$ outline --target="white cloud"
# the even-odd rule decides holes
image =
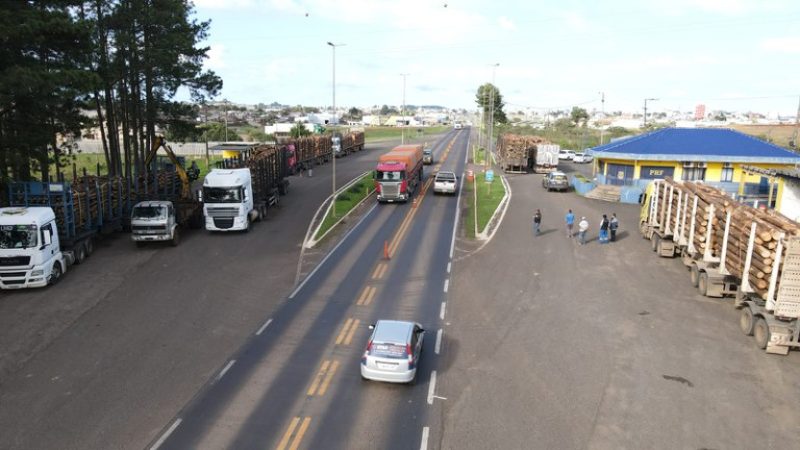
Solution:
[[[498,23],[501,28],[508,30],[516,30],[516,25],[508,18],[504,16],[502,16],[498,19]]]
[[[217,70],[227,67],[224,58],[225,46],[221,44],[211,44],[207,53],[208,57],[205,63],[206,68],[213,70]]]
[[[199,8],[216,9],[237,9],[255,6],[255,0],[194,0],[195,6]]]
[[[563,14],[563,18],[567,27],[574,31],[587,31],[590,27],[589,23],[581,14],[574,12],[567,12]]]
[[[800,37],[782,37],[780,38],[770,38],[762,40],[761,45],[762,48],[767,51],[779,53],[800,53]]]

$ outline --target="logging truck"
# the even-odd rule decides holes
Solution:
[[[205,177],[201,198],[204,204],[205,228],[209,231],[231,231],[238,230],[249,231],[252,222],[264,219],[268,208],[278,204],[280,195],[288,194],[289,181],[285,178],[289,175],[288,151],[285,146],[262,145],[253,149],[240,153],[239,157],[223,160]]]
[[[743,333],[754,337],[758,347],[774,354],[787,354],[791,348],[800,347],[800,225],[772,210],[758,210],[735,201],[723,191],[701,183],[678,182],[668,179],[652,182],[646,191],[640,217],[640,227],[643,237],[650,240],[652,250],[662,257],[679,257],[689,270],[691,283],[706,297],[733,297],[735,306],[740,312],[740,327]]]
[[[125,196],[126,182],[120,177],[85,177],[74,185],[68,182],[11,182],[8,187],[10,207],[0,208],[0,289],[17,289],[41,287],[56,283],[72,264],[80,264],[93,253],[95,237],[99,234],[122,230],[126,211]]]
[[[389,152],[380,156],[374,175],[378,203],[399,201],[406,202],[411,198],[422,183],[423,173],[423,146],[419,144],[398,146]]]

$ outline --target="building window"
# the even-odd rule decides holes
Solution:
[[[704,181],[705,177],[706,169],[698,167],[684,167],[683,172],[682,179],[685,181]]]
[[[733,180],[733,176],[734,172],[733,165],[730,163],[724,163],[722,169],[720,182],[732,182]]]

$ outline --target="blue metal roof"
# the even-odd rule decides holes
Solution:
[[[599,158],[642,160],[687,161],[708,161],[795,164],[800,163],[800,155],[780,147],[731,129],[701,128],[666,128],[592,148],[592,153]]]

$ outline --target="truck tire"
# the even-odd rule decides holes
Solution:
[[[659,251],[658,250],[660,246],[660,238],[659,236],[654,234],[651,239],[651,248],[653,252]]]
[[[85,243],[86,249],[87,257],[90,257],[93,253],[94,249],[94,245],[93,240],[92,238],[88,238]]]
[[[171,238],[170,244],[171,246],[176,247],[179,245],[180,241],[180,233],[178,228],[175,228],[172,239]]]
[[[753,334],[758,348],[765,350],[770,340],[770,331],[766,321],[763,317],[758,317],[755,322],[754,327]]]
[[[57,283],[60,279],[63,272],[61,266],[60,262],[55,262],[51,271],[50,276],[48,280],[48,285],[53,285]]]
[[[78,265],[82,264],[83,262],[86,258],[87,257],[86,252],[85,242],[81,242],[77,247],[75,250],[75,264]]]
[[[748,336],[752,336],[754,332],[755,318],[753,314],[752,309],[748,306],[741,309],[740,318],[739,322],[741,331]]]
[[[698,281],[698,290],[701,295],[706,296],[707,296],[708,288],[708,275],[706,272],[702,272],[699,276]]]
[[[699,281],[700,273],[699,269],[696,264],[692,264],[690,267],[690,280],[693,287],[698,287]]]

